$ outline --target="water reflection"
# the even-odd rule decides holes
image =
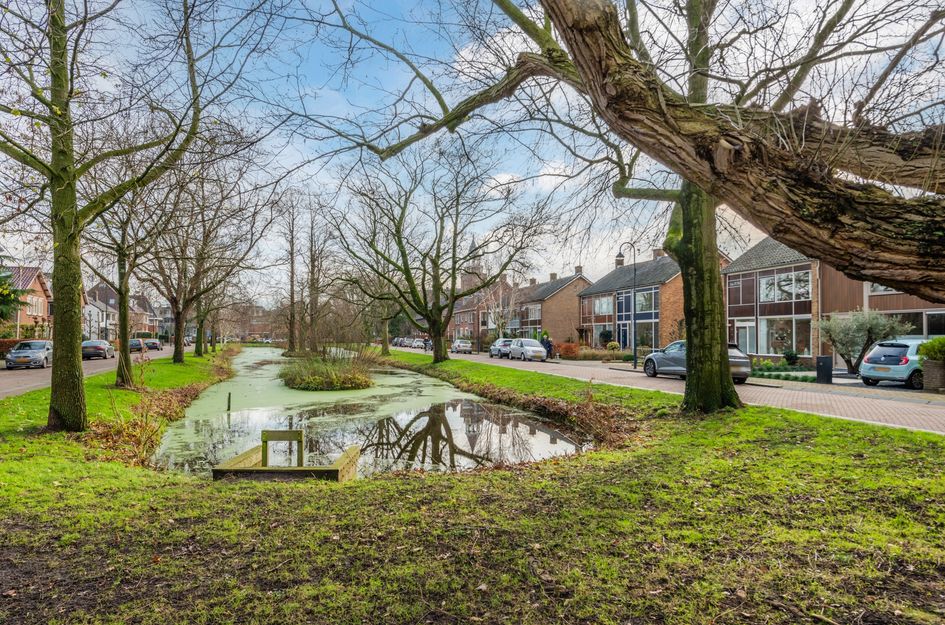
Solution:
[[[153,460],[156,465],[195,473],[209,473],[210,468],[260,443],[260,434],[263,429],[302,429],[305,433],[305,460],[308,465],[328,464],[354,443],[362,447],[359,469],[361,475],[402,469],[455,470],[524,462],[577,452],[579,444],[537,420],[528,413],[485,402],[446,383],[408,371],[374,371],[375,386],[370,389],[339,392],[310,392],[287,389],[278,378],[280,355],[272,350],[244,350],[235,361],[236,376],[205,391],[187,410],[185,418],[170,425]],[[294,443],[274,443],[270,445],[270,464],[276,466],[294,463]],[[227,413],[225,409],[228,395],[232,395],[234,411]]]

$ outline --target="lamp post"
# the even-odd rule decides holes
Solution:
[[[636,275],[636,246],[632,241],[622,242],[618,251],[618,255],[621,254],[624,247],[629,246],[632,252],[632,268],[633,284],[631,308],[631,316],[630,333],[631,335],[633,366],[635,370],[638,366],[636,332],[636,296],[637,292]]]

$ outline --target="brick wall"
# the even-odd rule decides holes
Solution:
[[[659,323],[660,347],[664,347],[671,342],[684,338],[680,332],[680,324],[684,319],[683,296],[682,280],[681,275],[677,275],[660,287],[660,310]]]
[[[584,276],[574,280],[542,303],[542,330],[547,332],[555,343],[565,342],[569,337],[574,341],[578,340],[578,329],[580,325],[580,299],[577,294],[592,284]]]

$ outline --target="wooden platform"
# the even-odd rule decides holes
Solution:
[[[211,469],[214,480],[230,477],[242,479],[269,480],[317,479],[331,481],[342,482],[357,478],[357,464],[360,454],[360,446],[354,445],[345,450],[339,458],[329,465],[281,467],[263,466],[263,445],[258,445]]]

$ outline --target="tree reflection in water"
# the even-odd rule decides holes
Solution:
[[[201,472],[259,443],[262,429],[304,429],[305,461],[307,465],[328,464],[352,444],[361,446],[360,475],[420,468],[431,470],[458,470],[518,463],[577,452],[581,445],[529,417],[526,413],[498,405],[462,399],[432,405],[421,411],[409,410],[381,419],[371,418],[378,408],[377,404],[334,405],[300,411],[287,415],[272,409],[237,412],[216,418],[193,420],[188,424],[190,432],[165,449],[163,464],[172,468]],[[289,466],[295,461],[295,443],[278,443],[270,446],[270,466]]]

